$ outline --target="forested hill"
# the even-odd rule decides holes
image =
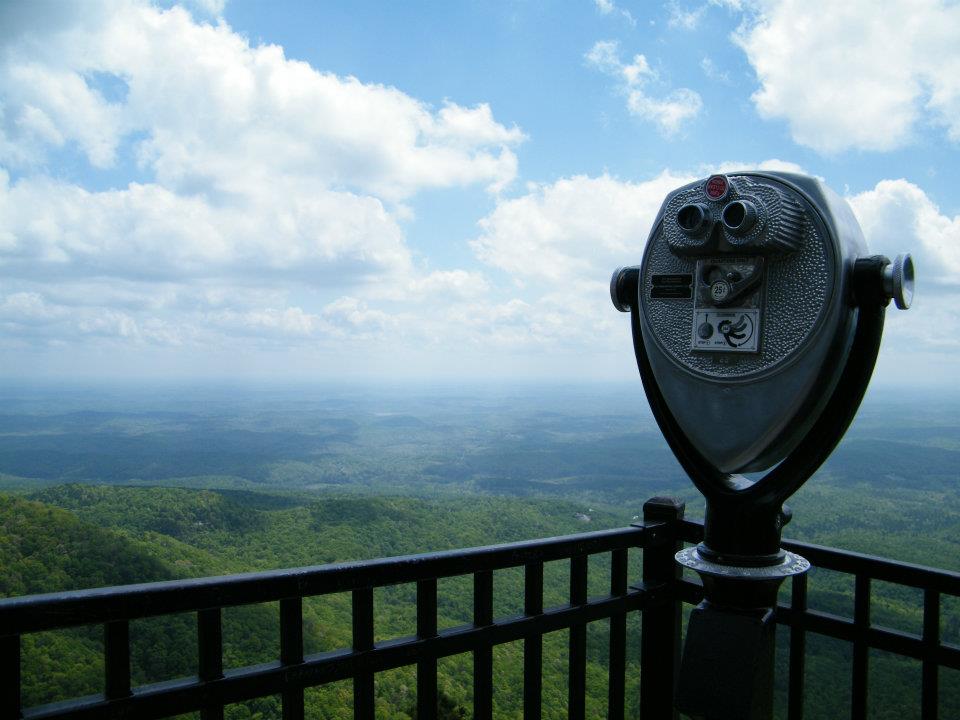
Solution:
[[[157,551],[156,547],[113,530],[102,528],[80,520],[76,515],[50,505],[0,494],[0,595],[9,596],[176,578],[179,573]],[[200,573],[210,565],[196,568]]]
[[[71,511],[89,523],[121,532],[132,538],[155,538],[160,534],[215,555],[222,571],[246,571],[407,554],[549,536],[625,525],[641,508],[624,508],[619,511],[601,510],[568,501],[519,499],[485,496],[423,498],[322,494],[274,494],[228,490],[196,490],[179,488],[66,485],[47,488],[28,496],[32,499]],[[589,510],[589,523],[583,520]]]
[[[215,557],[166,535],[148,532],[133,536],[122,530],[98,526],[80,519],[76,514],[50,505],[0,493],[0,597],[199,576],[219,571],[223,564]],[[100,692],[103,673],[102,631],[98,626],[74,630],[26,635],[22,641],[23,702],[28,705]],[[136,679],[191,674],[195,665],[190,637],[193,631],[187,618],[183,617],[142,626],[132,643]],[[172,650],[164,655],[156,652],[161,642]]]

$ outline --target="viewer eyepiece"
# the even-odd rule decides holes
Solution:
[[[752,229],[757,220],[757,211],[755,206],[752,202],[744,200],[737,200],[727,204],[722,211],[721,218],[724,226],[728,232],[738,237],[745,235]]]
[[[691,203],[683,206],[677,211],[676,218],[676,222],[683,232],[690,236],[698,236],[704,234],[708,229],[710,224],[709,219],[709,210],[702,204]]]

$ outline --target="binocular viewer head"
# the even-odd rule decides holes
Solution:
[[[868,254],[865,239],[849,205],[817,180],[795,174],[747,172],[710,177],[677,189],[666,197],[649,236],[640,265],[615,271],[610,292],[616,308],[630,312],[638,366],[651,409],[672,450],[706,500],[703,543],[677,552],[676,561],[701,575],[705,600],[690,615],[676,706],[689,714],[723,717],[767,717],[772,711],[772,682],[756,683],[751,673],[732,672],[720,693],[715,680],[718,641],[745,666],[762,666],[772,676],[774,625],[772,611],[782,579],[805,572],[810,562],[780,548],[782,529],[792,514],[783,504],[816,470],[840,440],[860,404],[877,358],[886,306],[892,298],[900,308],[909,307],[913,293],[913,264],[908,254],[890,259]],[[755,481],[737,473],[768,471]]]
[[[664,239],[672,251],[678,255],[703,256],[720,253],[734,253],[744,255],[784,254],[797,251],[802,241],[803,227],[803,209],[789,191],[768,183],[760,183],[746,177],[732,178],[722,175],[713,175],[705,181],[682,188],[671,195],[664,207]]]
[[[610,290],[615,306],[635,314],[635,341],[649,397],[652,384],[685,443],[720,474],[761,471],[777,465],[797,447],[822,415],[848,367],[852,352],[864,353],[854,342],[865,313],[881,313],[891,298],[902,308],[909,307],[913,292],[913,264],[908,254],[892,262],[883,256],[869,256],[863,234],[848,204],[817,179],[794,174],[769,172],[746,172],[708,177],[672,191],[665,199],[647,241],[640,266],[615,271]]]

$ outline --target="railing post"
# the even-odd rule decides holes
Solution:
[[[201,681],[210,681],[219,679],[223,677],[223,661],[222,624],[221,609],[218,607],[199,610],[197,614],[198,628],[198,676]],[[223,720],[224,714],[224,708],[222,704],[214,703],[203,707],[200,712],[201,720]]]
[[[492,696],[493,692],[493,646],[485,646],[473,650],[474,666],[474,720],[492,720],[493,714]],[[474,572],[474,618],[473,623],[476,628],[490,625],[493,620],[493,572],[489,570]]]
[[[130,667],[129,632],[129,623],[124,620],[107,622],[104,626],[105,670],[105,697],[110,700],[129,696],[131,692]]]
[[[792,577],[791,606],[791,612],[794,622],[790,629],[788,701],[788,720],[803,720],[805,697],[804,699],[805,676],[806,642],[806,631],[800,622],[802,614],[808,610],[807,591],[807,574],[800,574]]]
[[[524,667],[523,714],[524,720],[539,720],[542,716],[542,660],[543,636],[537,632],[524,638]],[[524,614],[529,617],[543,614],[543,583],[544,563],[538,560],[526,564],[524,570]]]
[[[854,606],[854,629],[851,696],[851,720],[865,720],[867,712],[869,669],[869,643],[871,592],[871,578],[865,574],[856,574],[855,579]]]
[[[21,638],[19,634],[0,636],[0,676],[3,680],[0,684],[0,717],[7,718],[21,718]]]
[[[609,624],[608,711],[608,720],[624,720],[625,712],[625,690],[626,644],[626,612],[617,612],[610,617]],[[613,551],[611,555],[611,567],[610,590],[611,596],[625,596],[628,588],[628,551],[625,547]]]
[[[586,672],[586,622],[576,622],[569,627],[568,684],[568,720],[583,720],[585,716]],[[570,606],[583,606],[588,600],[588,555],[577,555],[570,559]]]
[[[354,589],[352,593],[352,625],[353,651],[358,653],[374,649],[374,588],[370,586]],[[367,720],[374,717],[375,695],[374,673],[362,669],[353,677],[354,691],[354,719],[359,720]]]
[[[291,597],[280,600],[279,608],[280,614],[280,648],[281,662],[284,666],[301,664],[303,659],[302,597]],[[282,720],[304,720],[304,691],[302,686],[287,687],[282,694]]]
[[[438,710],[438,698],[437,679],[438,663],[435,655],[419,660],[417,664],[417,718],[436,717]],[[416,606],[417,638],[421,640],[431,639],[437,636],[437,578],[417,581]]]
[[[936,589],[926,588],[924,592],[924,607],[922,637],[924,647],[922,667],[921,716],[925,720],[937,720],[939,713],[939,666],[937,660],[937,653],[940,642],[940,594]]]
[[[640,716],[645,720],[672,720],[680,717],[673,706],[673,696],[680,660],[681,602],[673,593],[673,587],[683,572],[674,559],[674,554],[682,548],[682,542],[677,538],[676,527],[684,517],[685,503],[673,498],[656,497],[647,501],[643,508],[644,524],[669,523],[671,540],[655,546],[644,548],[642,577],[644,586],[650,588],[666,584],[669,600],[662,605],[642,611]]]

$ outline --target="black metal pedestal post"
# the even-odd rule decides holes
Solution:
[[[688,624],[675,703],[678,710],[693,718],[705,720],[772,720],[776,629],[775,610],[778,591],[785,578],[806,573],[810,566],[808,560],[780,548],[782,530],[793,514],[775,495],[766,502],[745,502],[743,496],[731,497],[707,490],[704,541],[697,546],[680,550],[675,557],[677,563],[698,573],[704,587],[704,600],[692,611]]]
[[[704,557],[702,545],[677,552],[676,559],[679,564],[695,570],[703,580],[705,599],[692,612],[689,620],[675,704],[678,710],[692,717],[708,720],[771,720],[773,713],[773,682],[776,624],[774,614],[778,589],[785,578],[806,572],[810,565],[805,559],[793,553],[781,551],[778,563],[757,566],[720,564]]]
[[[676,701],[676,708],[689,716],[714,720],[769,720],[772,716],[773,688],[773,663],[775,644],[775,623],[772,610],[767,608],[740,610],[717,607],[705,600],[692,611],[689,620]]]

